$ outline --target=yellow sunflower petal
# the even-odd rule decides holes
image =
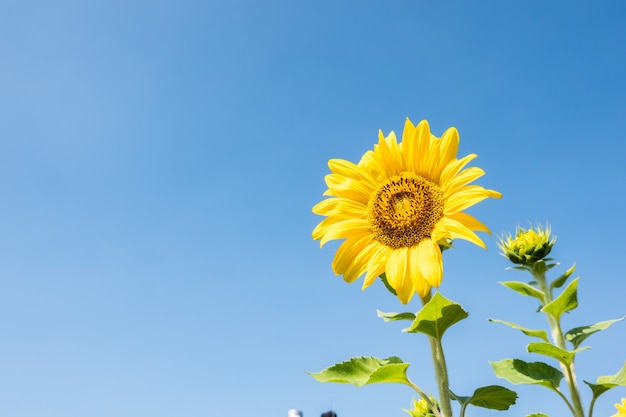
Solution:
[[[470,229],[462,223],[450,217],[446,217],[441,220],[444,226],[450,235],[454,239],[462,239],[467,240],[485,249],[487,249],[483,241]]]
[[[366,219],[346,219],[330,224],[322,230],[315,230],[314,233],[317,232],[316,236],[322,234],[320,241],[320,246],[322,246],[331,240],[347,238],[367,233],[369,225]]]
[[[356,242],[351,256],[352,260],[343,272],[343,277],[346,282],[350,283],[356,280],[366,272],[368,263],[369,256],[372,252],[372,248],[370,244],[372,240],[371,236],[367,236],[367,237]]]
[[[459,191],[452,195],[450,195],[445,203],[444,214],[447,216],[456,213],[474,205],[487,198],[500,198],[501,194],[494,191],[485,189],[483,187],[470,185],[462,187]]]
[[[441,138],[440,149],[440,161],[442,168],[449,163],[456,159],[458,148],[460,142],[460,138],[457,128],[451,127],[444,132]]]
[[[626,399],[622,399],[621,402],[621,404],[615,404],[615,406],[618,412],[610,417],[626,417]]]
[[[386,262],[387,257],[388,259],[388,252],[391,250],[386,246],[382,245],[378,243],[376,247],[372,253],[367,266],[367,271],[362,288],[363,290],[375,282],[375,281],[381,274],[385,272]]]
[[[491,234],[490,229],[484,224],[471,215],[463,212],[459,212],[449,216],[451,218],[458,221],[465,226],[470,229],[474,231],[485,232]]]
[[[344,275],[344,280],[348,282],[354,281],[359,275],[353,277],[355,271],[353,269],[352,274],[348,274],[348,272],[355,263],[355,261],[360,254],[367,245],[371,239],[371,236],[364,234],[363,235],[348,239],[341,244],[338,249],[333,260],[332,265],[333,270],[336,275]]]
[[[403,144],[407,143],[410,139],[412,142],[412,138],[415,132],[415,126],[408,117],[405,119],[405,123],[403,131],[402,140],[402,144]]]
[[[425,240],[415,247],[418,260],[417,266],[421,273],[423,279],[432,287],[439,287],[443,277],[442,255],[438,245],[431,240]]]
[[[455,193],[462,187],[470,183],[479,178],[485,174],[481,168],[475,167],[471,167],[462,171],[448,183],[444,191],[446,195],[450,195]]]
[[[415,127],[408,117],[406,119],[402,139],[402,150],[404,158],[405,165],[407,170],[412,171],[416,170],[415,162],[418,161],[418,140],[416,137],[417,132]]]
[[[367,203],[369,197],[374,190],[367,182],[359,181],[337,174],[329,174],[324,177],[329,191],[333,196],[342,197],[356,200],[362,202]]]
[[[367,170],[364,170],[357,165],[349,161],[341,159],[331,159],[328,163],[329,169],[335,174],[350,178],[354,180],[363,181],[369,184],[372,188],[376,188],[376,180],[370,176]]]
[[[427,121],[423,119],[416,127],[414,138],[415,143],[415,154],[413,158],[414,172],[424,175],[427,175],[427,167],[428,155],[430,150],[431,140],[431,135],[429,125]]]
[[[423,298],[430,290],[431,286],[431,282],[439,285],[441,281],[441,272],[438,278],[436,276],[436,267],[431,269],[431,265],[427,265],[432,261],[429,256],[429,250],[424,248],[422,244],[409,248],[409,264],[414,291],[418,293]]]
[[[421,280],[418,284],[413,283],[414,289],[413,287],[414,292],[418,294],[421,298],[423,298],[430,292],[431,288],[431,287],[425,280]]]
[[[403,304],[407,304],[412,297],[414,292],[413,285],[410,275],[407,268],[408,260],[408,248],[402,248],[391,251],[391,252],[388,258],[385,270],[388,282],[395,290],[399,299]]]
[[[446,228],[444,223],[440,220],[435,226],[431,234],[431,238],[433,242],[439,242],[444,239],[452,239],[452,237]]]
[[[383,135],[382,131],[379,131],[379,144],[375,146],[375,153],[379,153],[380,157],[379,163],[382,164],[388,177],[395,175],[403,171],[403,161],[401,160],[396,137],[393,131],[386,137]]]
[[[470,162],[478,156],[475,154],[471,154],[462,158],[449,163],[443,170],[441,174],[439,183],[442,188],[446,189],[449,183],[460,171],[465,166]]]
[[[426,159],[424,167],[423,175],[432,181],[438,183],[441,170],[438,167],[440,159],[440,139],[431,134],[430,143],[430,148],[428,152],[428,156]]]
[[[339,221],[337,218],[333,217],[328,217],[324,219],[313,229],[312,236],[314,240],[318,240],[322,239],[327,229],[333,224]],[[324,245],[320,245],[320,247],[322,246]]]
[[[343,198],[328,198],[315,205],[312,210],[315,214],[326,216],[334,216],[340,218],[365,218],[367,207],[366,205],[354,200]]]
[[[367,272],[369,260],[376,251],[379,245],[376,241],[373,240],[371,236],[368,236],[358,254],[354,258],[352,263],[348,267],[344,273],[344,279],[349,282],[354,281]]]

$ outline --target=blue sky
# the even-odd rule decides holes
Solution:
[[[362,293],[360,282],[349,286],[331,272],[335,243],[320,249],[310,233],[320,219],[310,210],[322,197],[328,158],[356,160],[376,142],[378,130],[400,132],[406,116],[417,122],[427,118],[436,136],[452,125],[461,131],[460,155],[478,153],[475,163],[488,173],[478,183],[503,193],[503,200],[487,201],[469,210],[498,234],[532,222],[550,222],[558,239],[553,255],[562,263],[560,273],[576,261],[580,276],[580,307],[564,319],[567,328],[626,315],[623,263],[626,94],[626,5],[618,1],[584,2],[423,1],[415,0],[349,2],[331,1],[51,1],[0,0],[0,297],[0,415],[16,417],[185,416],[284,416],[294,407],[313,417],[334,406],[340,417],[399,417],[410,404],[413,392],[402,386],[353,387],[318,383],[305,374],[357,355],[398,356],[412,363],[410,377],[427,392],[436,392],[426,339],[401,333],[402,324],[381,322],[375,310],[398,311],[404,307],[378,283]],[[488,362],[510,357],[540,360],[525,352],[526,337],[486,319],[493,317],[536,328],[544,324],[534,304],[499,285],[499,281],[527,278],[522,273],[504,270],[508,265],[498,253],[493,237],[485,236],[487,251],[461,241],[445,255],[444,295],[463,304],[471,317],[453,328],[444,340],[454,391],[462,395],[481,385],[508,384],[494,377]],[[589,340],[594,349],[580,354],[576,365],[581,381],[615,373],[625,361],[626,325],[621,323]],[[566,412],[556,397],[540,387],[515,387],[522,397],[508,414],[471,409],[471,416],[520,415],[541,411],[556,416]],[[594,415],[609,416],[626,389],[618,388],[601,397]]]

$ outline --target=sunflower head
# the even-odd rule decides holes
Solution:
[[[412,417],[435,417],[436,415],[433,410],[428,403],[424,398],[417,400],[414,397],[413,402],[413,408],[409,410],[404,410]],[[429,395],[429,399],[432,404],[434,404],[440,414],[439,404],[434,397],[430,396]]]
[[[456,128],[450,128],[439,138],[431,134],[428,123],[424,120],[416,126],[407,118],[400,143],[393,131],[385,137],[380,131],[378,143],[363,155],[358,164],[339,159],[329,160],[330,174],[324,177],[328,188],[324,194],[327,198],[314,206],[313,212],[326,217],[314,228],[313,237],[323,245],[330,240],[344,239],[337,251],[332,265],[334,272],[348,282],[352,282],[365,274],[363,288],[369,287],[380,276],[384,274],[389,285],[403,303],[407,304],[415,293],[425,298],[432,287],[439,287],[443,276],[442,249],[449,247],[453,239],[464,239],[482,247],[486,247],[475,232],[490,232],[486,226],[463,210],[489,197],[500,198],[502,194],[470,183],[485,174],[477,167],[464,167],[477,156],[473,154],[457,159],[459,136]]]
[[[545,227],[538,225],[533,228],[525,229],[518,226],[514,236],[509,234],[501,237],[498,245],[502,252],[503,256],[507,257],[512,262],[519,265],[526,265],[530,266],[543,259],[550,253],[553,246],[556,241],[556,237],[551,236],[551,230],[549,224]]]

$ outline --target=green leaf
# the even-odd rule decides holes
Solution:
[[[496,375],[514,384],[522,384],[541,385],[553,390],[557,390],[564,375],[557,369],[549,365],[542,362],[534,362],[530,363],[517,359],[507,359],[497,362],[491,362],[492,367]]]
[[[554,358],[560,362],[567,366],[571,363],[575,355],[580,351],[589,349],[589,347],[585,347],[571,351],[566,350],[554,345],[550,343],[536,342],[528,344],[527,349],[529,353],[535,353]]]
[[[507,410],[511,405],[515,404],[517,397],[518,397],[516,392],[504,387],[496,385],[491,385],[476,389],[471,397],[462,397],[468,399],[464,402],[469,402],[469,404],[479,407],[496,410]]]
[[[523,271],[532,272],[532,268],[527,265],[514,265],[516,266],[512,266],[505,268],[507,270],[512,269],[519,270]]]
[[[604,376],[598,377],[596,383],[604,385],[612,385],[612,387],[619,386],[626,386],[626,361],[623,366],[617,374],[608,376]]]
[[[417,314],[416,318],[410,327],[404,330],[410,333],[424,333],[440,340],[447,329],[456,323],[468,317],[468,313],[458,304],[451,301],[443,296],[437,291],[432,298]]]
[[[597,398],[605,392],[611,389],[613,387],[608,387],[604,385],[599,385],[590,383],[586,381],[583,381],[591,388],[593,395],[594,398]]]
[[[501,282],[501,284],[525,296],[531,296],[543,301],[544,296],[543,292],[525,283],[516,281],[509,281],[505,282]]]
[[[372,357],[359,357],[352,358],[348,361],[336,364],[318,373],[308,373],[315,379],[320,382],[331,382],[347,384],[351,384],[360,387],[366,385],[377,383],[399,383],[411,386],[406,374],[409,363],[404,363],[399,357],[392,357],[385,359],[380,359]]]
[[[546,414],[540,413],[534,413],[532,414],[531,414],[525,417],[550,417]]]
[[[577,286],[579,278],[577,278],[570,283],[560,295],[540,310],[551,315],[558,320],[563,313],[574,309],[578,306],[577,297]]]
[[[541,339],[547,342],[549,342],[547,331],[539,329],[540,330],[533,330],[525,328],[513,323],[505,321],[494,319],[489,319],[489,321],[494,322],[501,323],[513,328],[519,330],[528,336],[532,337],[536,337]]]
[[[404,320],[408,320],[412,321],[415,320],[415,314],[408,312],[401,313],[389,312],[383,312],[379,310],[377,310],[377,315],[381,318],[386,322]]]
[[[450,390],[450,394],[452,399],[457,401],[462,405],[466,404],[472,398],[469,396],[459,396],[454,393]]]
[[[586,338],[595,333],[602,330],[606,329],[616,322],[624,320],[624,317],[617,319],[613,320],[609,320],[601,322],[591,325],[574,328],[568,331],[565,335],[566,340],[567,340],[573,344],[574,348],[577,348]]]
[[[531,270],[533,274],[543,274],[556,265],[555,263],[551,264],[548,264],[545,262],[550,261],[554,259],[549,258],[545,258],[542,260],[540,260],[536,262],[532,265],[532,270]]]
[[[550,285],[550,289],[559,288],[563,285],[575,270],[576,268],[576,264],[574,264],[574,265],[558,278],[553,281]]]
[[[605,392],[617,386],[626,386],[626,361],[617,374],[609,376],[604,376],[598,377],[595,384],[584,381],[592,390],[594,399],[598,397]]]
[[[393,294],[395,296],[397,296],[397,294],[394,288],[390,285],[388,281],[385,273],[384,273],[379,276],[381,280],[389,292]]]

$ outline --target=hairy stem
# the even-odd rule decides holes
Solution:
[[[439,400],[441,409],[442,417],[452,417],[452,410],[448,374],[441,338],[436,338],[428,336],[431,349],[435,373],[439,394]],[[427,304],[431,298],[430,291],[422,300],[423,305]]]
[[[569,389],[572,402],[572,409],[574,417],[585,417],[579,391],[577,385],[573,358],[569,366],[559,363],[565,377]],[[554,317],[550,314],[546,313],[547,318],[550,326],[553,343],[561,349],[567,349],[564,336],[561,327],[560,320]],[[547,283],[545,272],[532,272],[539,288],[544,294],[543,307],[553,300],[552,293]]]

